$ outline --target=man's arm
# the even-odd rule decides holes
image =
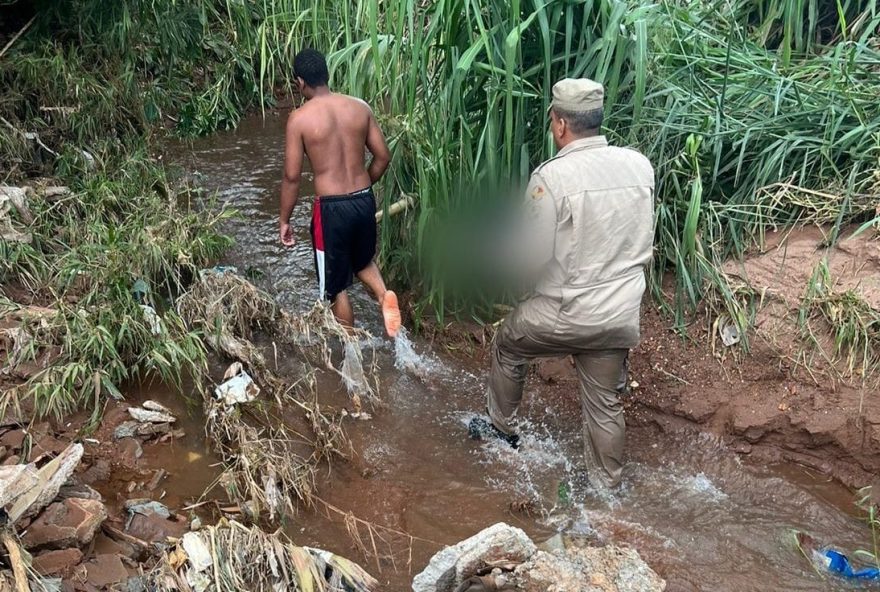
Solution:
[[[387,169],[391,159],[391,155],[383,134],[371,110],[369,118],[369,127],[366,140],[366,146],[372,155],[372,159],[368,171],[372,185],[380,179]]]
[[[557,213],[554,197],[545,181],[539,174],[535,173],[531,178],[526,193],[524,208],[524,231],[520,238],[522,260],[521,264],[526,276],[533,280],[539,276],[545,266],[554,256],[557,225]]]
[[[296,112],[289,116],[286,128],[286,142],[283,175],[281,187],[279,229],[281,242],[286,246],[293,246],[295,240],[289,221],[293,211],[298,201],[304,151],[302,137],[296,121]]]

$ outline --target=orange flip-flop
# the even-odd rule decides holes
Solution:
[[[401,314],[399,308],[397,295],[392,290],[387,290],[384,295],[381,306],[386,331],[389,337],[394,338],[399,332],[401,325]]]

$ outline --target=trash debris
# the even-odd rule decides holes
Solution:
[[[185,534],[182,538],[180,544],[187,556],[191,568],[196,572],[201,572],[212,566],[213,562],[211,553],[203,538],[193,531]]]
[[[131,515],[136,514],[149,515],[154,514],[166,519],[171,518],[172,514],[167,507],[159,502],[145,498],[127,500],[124,505],[125,510]]]
[[[817,567],[837,576],[849,579],[867,581],[880,581],[880,569],[875,565],[856,568],[844,553],[827,545],[821,545],[813,537],[802,532],[795,532],[796,545],[806,557]]]
[[[24,188],[8,186],[0,186],[0,239],[9,242],[13,242],[28,243],[32,242],[32,234],[18,231],[13,226],[10,214],[13,208],[17,211],[22,222],[27,226],[33,222],[33,218],[26,204],[26,196]]]
[[[150,288],[146,281],[142,279],[138,279],[132,287],[132,294],[137,302],[140,304],[147,304],[150,297]]]
[[[152,335],[158,336],[163,334],[164,330],[161,318],[152,306],[145,304],[141,304],[140,306],[149,325]]]
[[[224,376],[227,380],[216,387],[214,392],[217,399],[221,400],[228,407],[253,401],[259,394],[260,390],[249,374],[243,370],[241,363],[234,363],[227,370]],[[230,379],[231,371],[235,372]]]
[[[739,330],[736,324],[725,315],[724,315],[715,322],[717,322],[719,335],[724,346],[730,347],[740,342],[741,338]]]

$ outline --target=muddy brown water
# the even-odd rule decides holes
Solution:
[[[757,466],[732,453],[708,436],[663,434],[649,427],[631,427],[623,491],[609,499],[597,496],[584,484],[576,405],[565,405],[527,393],[523,413],[524,444],[518,453],[496,444],[478,444],[466,439],[466,421],[480,410],[486,368],[455,361],[414,338],[421,377],[396,369],[393,345],[379,338],[384,406],[368,421],[351,421],[346,425],[356,452],[353,460],[328,466],[319,478],[321,498],[353,516],[417,537],[411,542],[385,530],[364,543],[395,559],[376,562],[360,557],[340,517],[319,507],[301,510],[285,527],[297,543],[325,548],[361,561],[391,590],[407,590],[412,577],[443,544],[454,543],[500,520],[522,527],[538,541],[559,532],[634,545],[650,565],[668,580],[668,590],[812,590],[849,589],[850,584],[821,577],[793,546],[792,529],[805,530],[821,541],[850,550],[870,546],[871,534],[855,508],[853,492],[795,465]],[[221,263],[238,266],[290,310],[303,311],[311,305],[317,293],[308,236],[311,197],[303,197],[294,215],[298,241],[292,251],[280,247],[277,236],[278,190],[283,151],[283,114],[246,118],[236,130],[170,148],[166,158],[178,164],[241,216],[226,228],[238,242]],[[165,451],[157,448],[148,461],[173,473],[165,485],[171,501],[192,501],[216,476],[196,427],[199,420],[195,414],[188,438]],[[376,307],[359,286],[352,293],[357,317],[375,335],[381,334]],[[321,380],[322,398],[345,403],[345,393],[337,378],[328,376]],[[170,395],[152,390],[148,395],[168,400]]]

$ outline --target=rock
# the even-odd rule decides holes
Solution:
[[[90,485],[99,482],[106,481],[110,478],[111,472],[110,464],[107,460],[99,459],[95,463],[79,476],[80,481],[85,484]]]
[[[148,589],[146,579],[145,577],[137,576],[133,576],[135,577],[130,577],[122,588],[122,592],[147,592]]]
[[[124,438],[119,440],[116,458],[123,465],[129,467],[136,467],[138,459],[143,455],[143,449],[139,441],[134,438]]]
[[[167,476],[167,471],[160,469],[156,470],[153,476],[149,482],[146,487],[150,491],[157,489],[162,480]]]
[[[609,545],[604,547],[569,548],[565,552],[557,551],[550,553],[543,551],[536,552],[530,560],[518,566],[513,573],[518,590],[529,592],[663,592],[666,584],[641,558],[634,549]]]
[[[173,416],[173,412],[168,408],[164,406],[157,402],[150,400],[146,400],[141,406],[145,409],[156,412],[168,415],[169,416]]]
[[[17,498],[8,512],[11,523],[17,522],[20,518],[34,516],[54,499],[61,488],[67,481],[81,460],[83,453],[83,446],[77,443],[71,445],[57,457],[38,470],[37,475],[37,483],[26,492]]]
[[[141,423],[137,421],[126,421],[115,428],[113,436],[115,440],[139,436],[144,437],[148,437],[159,434],[165,434],[172,431],[170,423],[161,423],[157,424],[151,423]]]
[[[185,521],[171,520],[172,517],[177,518],[163,504],[147,499],[132,499],[125,502],[125,508],[131,516],[126,527],[126,532],[144,541],[164,541],[167,537],[180,538],[188,529],[188,525]]]
[[[0,438],[0,444],[10,450],[17,450],[22,447],[26,434],[22,429],[14,429],[5,432]]]
[[[32,565],[33,569],[39,574],[43,576],[49,576],[58,575],[63,577],[67,576],[73,567],[82,561],[83,555],[81,551],[77,548],[69,548],[61,550],[52,550],[41,554],[33,558]]]
[[[58,455],[67,447],[67,443],[60,440],[51,435],[44,435],[33,446],[30,451],[29,460],[34,461],[43,456],[49,454]]]
[[[53,503],[31,524],[22,538],[22,543],[26,549],[63,549],[69,547],[85,545],[91,541],[103,522],[107,517],[107,511],[101,502],[88,499],[70,498],[58,503]]]
[[[4,507],[12,502],[32,487],[37,484],[37,469],[32,465],[22,465],[19,464],[11,466],[0,466],[0,508]]]
[[[134,514],[150,515],[155,514],[165,518],[171,518],[171,511],[165,505],[160,502],[154,501],[147,498],[138,498],[136,499],[131,499],[125,502],[124,507],[129,513]]]
[[[177,421],[176,417],[169,414],[136,407],[130,407],[127,412],[137,421],[143,423],[154,423],[158,424],[169,423],[173,423]]]
[[[101,554],[86,563],[87,574],[88,582],[97,587],[108,586],[128,580],[130,576],[129,572],[124,565],[119,555],[110,554]]]
[[[491,563],[521,563],[527,561],[536,551],[535,545],[522,530],[503,523],[498,523],[455,545],[447,548],[434,555],[429,564],[413,581],[413,592],[452,592],[463,582]]]
[[[101,494],[93,488],[88,485],[81,483],[76,484],[69,484],[62,486],[56,499],[64,500],[65,499],[73,498],[89,500],[94,500],[100,502],[104,501]]]
[[[188,524],[182,521],[180,522],[164,518],[156,514],[145,515],[143,514],[135,514],[130,520],[126,528],[125,532],[141,540],[148,542],[164,542],[168,537],[179,538],[188,530]]]

